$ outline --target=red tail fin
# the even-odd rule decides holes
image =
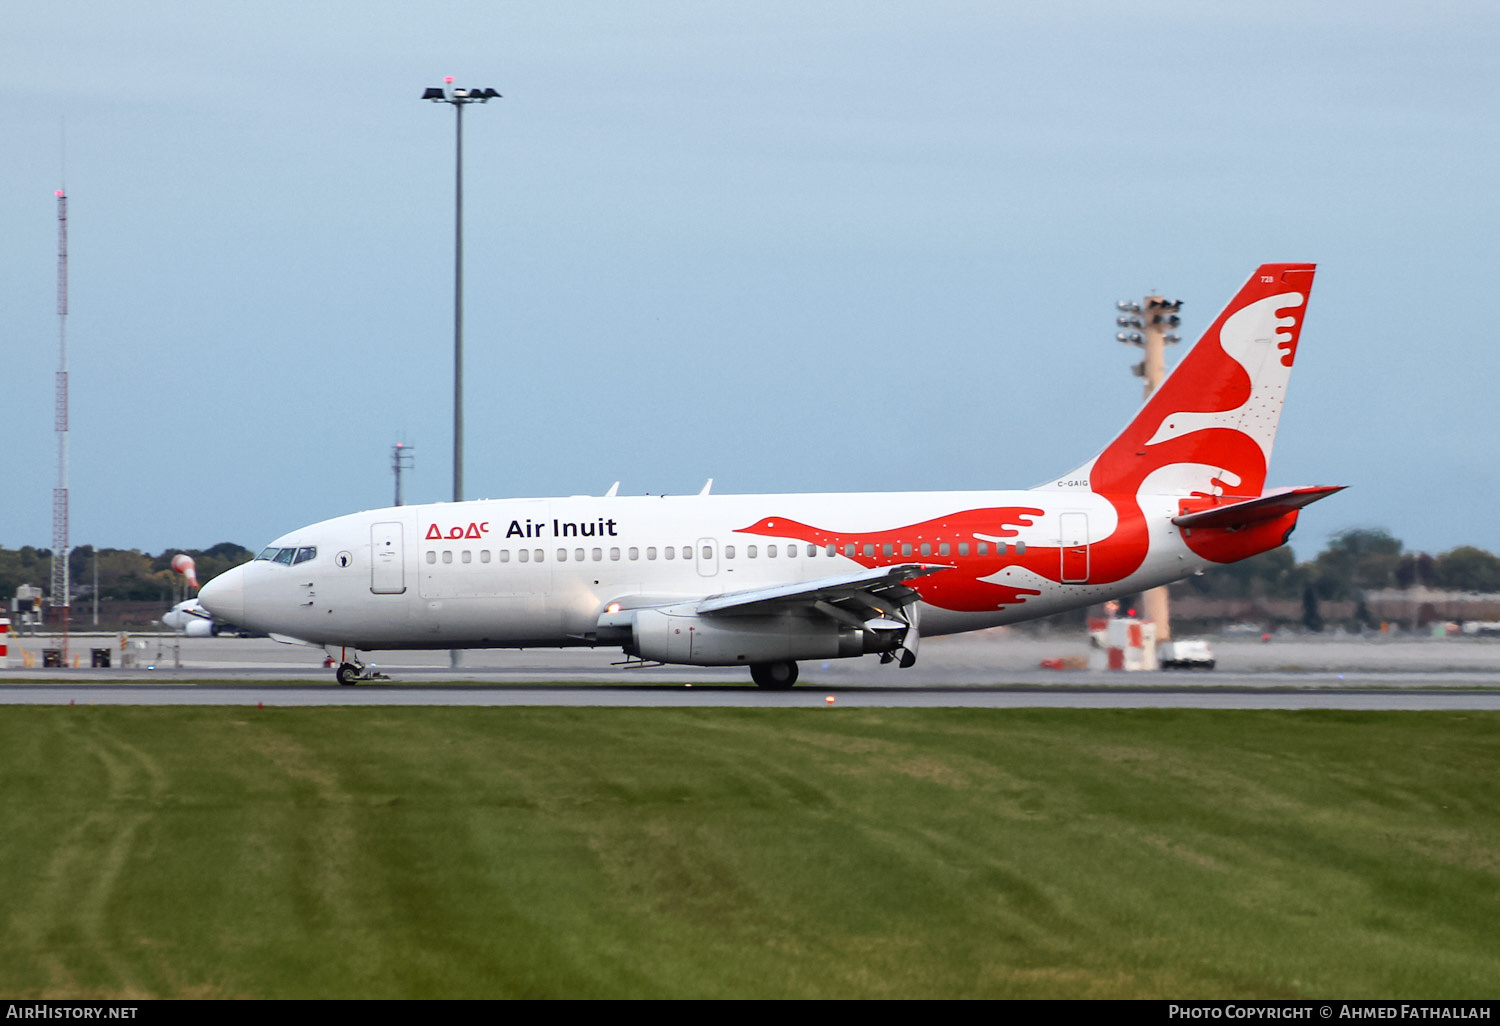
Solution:
[[[1060,480],[1064,487],[1086,480],[1094,492],[1119,495],[1154,494],[1258,496],[1262,493],[1280,415],[1315,270],[1315,264],[1265,264],[1256,271],[1122,433],[1097,458]]]

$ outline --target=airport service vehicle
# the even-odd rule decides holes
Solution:
[[[1165,642],[1157,646],[1158,665],[1164,669],[1196,669],[1211,670],[1217,664],[1209,643],[1202,639],[1183,639]]]
[[[1125,429],[1092,460],[1028,490],[903,493],[617,496],[485,500],[398,507],[352,514],[294,530],[202,587],[200,601],[214,616],[285,639],[325,647],[345,685],[369,674],[360,654],[375,650],[619,646],[634,664],[743,665],[763,688],[792,687],[799,662],[874,654],[907,668],[916,662],[921,638],[1008,624],[1131,594],[1285,544],[1303,507],[1339,490],[1339,485],[1265,489],[1267,469],[1316,265],[1289,263],[1261,265]]]

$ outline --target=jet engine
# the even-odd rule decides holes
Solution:
[[[603,614],[599,621],[599,642],[620,644],[629,655],[656,662],[705,666],[748,665],[809,659],[829,659],[890,652],[901,644],[909,625],[881,617],[858,627],[843,624],[823,615],[790,611],[759,615],[701,615],[686,609],[669,607],[629,610]]]
[[[210,620],[191,616],[186,618],[182,631],[186,637],[208,637],[213,636],[214,623]]]

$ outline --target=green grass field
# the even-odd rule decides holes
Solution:
[[[1500,717],[1495,714],[1020,710],[766,710],[7,707],[0,714],[0,992],[4,997],[1336,997],[1500,997]]]

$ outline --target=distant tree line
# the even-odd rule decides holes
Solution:
[[[1296,563],[1291,549],[1285,546],[1235,564],[1215,567],[1173,585],[1173,595],[1229,599],[1276,599],[1301,601],[1303,626],[1314,631],[1323,629],[1320,605],[1326,602],[1354,603],[1354,620],[1368,624],[1374,620],[1364,606],[1367,592],[1422,587],[1451,592],[1500,593],[1500,557],[1473,546],[1461,546],[1435,556],[1426,553],[1404,551],[1403,543],[1382,529],[1360,528],[1343,531],[1332,538],[1328,547],[1309,562]]]
[[[193,557],[200,586],[224,570],[250,559],[253,554],[240,545],[224,542],[204,550],[169,548],[156,556],[136,550],[102,548],[82,544],[69,553],[69,570],[74,606],[94,596],[95,556],[97,555],[98,596],[101,600],[169,602],[182,591],[182,576],[171,569],[172,558],[180,553]],[[0,548],[0,598],[7,609],[19,586],[25,584],[51,592],[52,554],[50,549],[24,546],[17,550]]]

